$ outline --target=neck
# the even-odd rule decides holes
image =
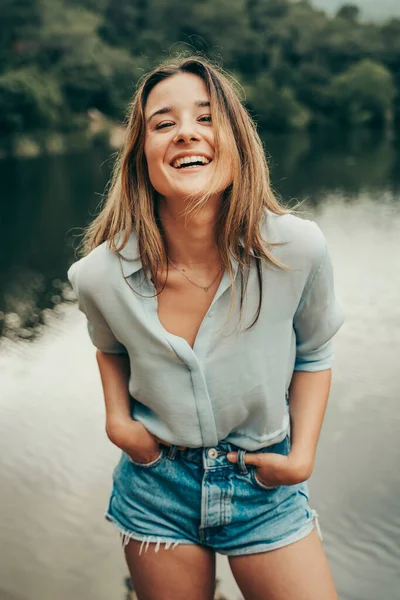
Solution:
[[[220,203],[220,199],[208,202],[202,209],[186,217],[182,210],[182,202],[174,203],[162,197],[159,204],[159,215],[168,245],[170,259],[176,264],[192,267],[219,262],[219,253],[215,238],[215,229]]]

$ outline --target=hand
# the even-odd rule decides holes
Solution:
[[[312,465],[302,460],[296,455],[291,452],[287,455],[283,455],[270,452],[272,453],[245,453],[244,458],[245,464],[254,465],[256,468],[257,478],[266,486],[271,487],[281,485],[292,485],[303,482],[309,478],[312,472]],[[227,458],[232,462],[237,462],[237,452],[229,452]]]
[[[127,454],[135,461],[141,463],[149,463],[156,459],[160,452],[160,445],[157,440],[144,426],[141,422],[132,419],[128,419],[121,422],[112,424],[112,427],[107,427],[107,435],[112,442]]]
[[[132,419],[128,419],[121,422],[115,423],[111,426],[106,428],[109,439],[113,443],[130,456],[136,462],[145,463],[149,463],[156,459],[160,452],[160,444],[170,446],[170,444],[151,434],[144,426],[141,422]],[[185,447],[179,447],[180,450]]]

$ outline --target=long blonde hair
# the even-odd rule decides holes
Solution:
[[[153,281],[158,281],[159,269],[168,271],[167,246],[157,214],[157,194],[150,183],[144,151],[145,129],[144,112],[148,96],[157,83],[179,73],[189,73],[199,76],[204,82],[210,98],[211,114],[215,138],[214,171],[207,192],[187,204],[187,214],[202,208],[220,188],[226,159],[230,160],[233,168],[233,182],[223,191],[216,226],[216,241],[222,265],[227,271],[233,284],[231,256],[238,262],[241,280],[240,309],[240,319],[246,290],[251,257],[256,259],[260,298],[255,317],[248,329],[254,325],[260,313],[262,298],[262,261],[286,270],[291,270],[275,258],[267,247],[281,244],[263,240],[260,233],[260,224],[264,217],[266,209],[278,215],[293,213],[294,209],[283,207],[276,198],[271,188],[268,166],[263,147],[255,125],[240,99],[240,85],[218,65],[199,55],[181,56],[167,60],[142,77],[126,114],[126,135],[115,162],[112,176],[106,191],[106,201],[100,213],[85,229],[79,252],[84,256],[106,240],[112,251],[119,252],[124,248],[134,227],[136,233],[139,253],[145,278],[150,274]],[[116,246],[115,235],[124,232],[120,247]],[[232,285],[231,307],[228,318],[232,311],[235,299],[235,286]],[[222,131],[224,136],[224,145],[220,144]]]

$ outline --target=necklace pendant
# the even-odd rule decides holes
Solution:
[[[199,288],[201,288],[206,292],[208,292],[210,288],[217,280],[220,273],[223,268],[224,267],[221,267],[214,280],[207,286],[201,286],[201,285],[194,282],[189,276],[185,274],[184,270],[178,268],[172,260],[168,257],[168,261],[172,264],[174,268],[178,271],[191,283]]]

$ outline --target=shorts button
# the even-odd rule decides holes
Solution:
[[[208,456],[213,459],[217,457],[218,455],[218,451],[214,448],[212,448],[208,450]]]

